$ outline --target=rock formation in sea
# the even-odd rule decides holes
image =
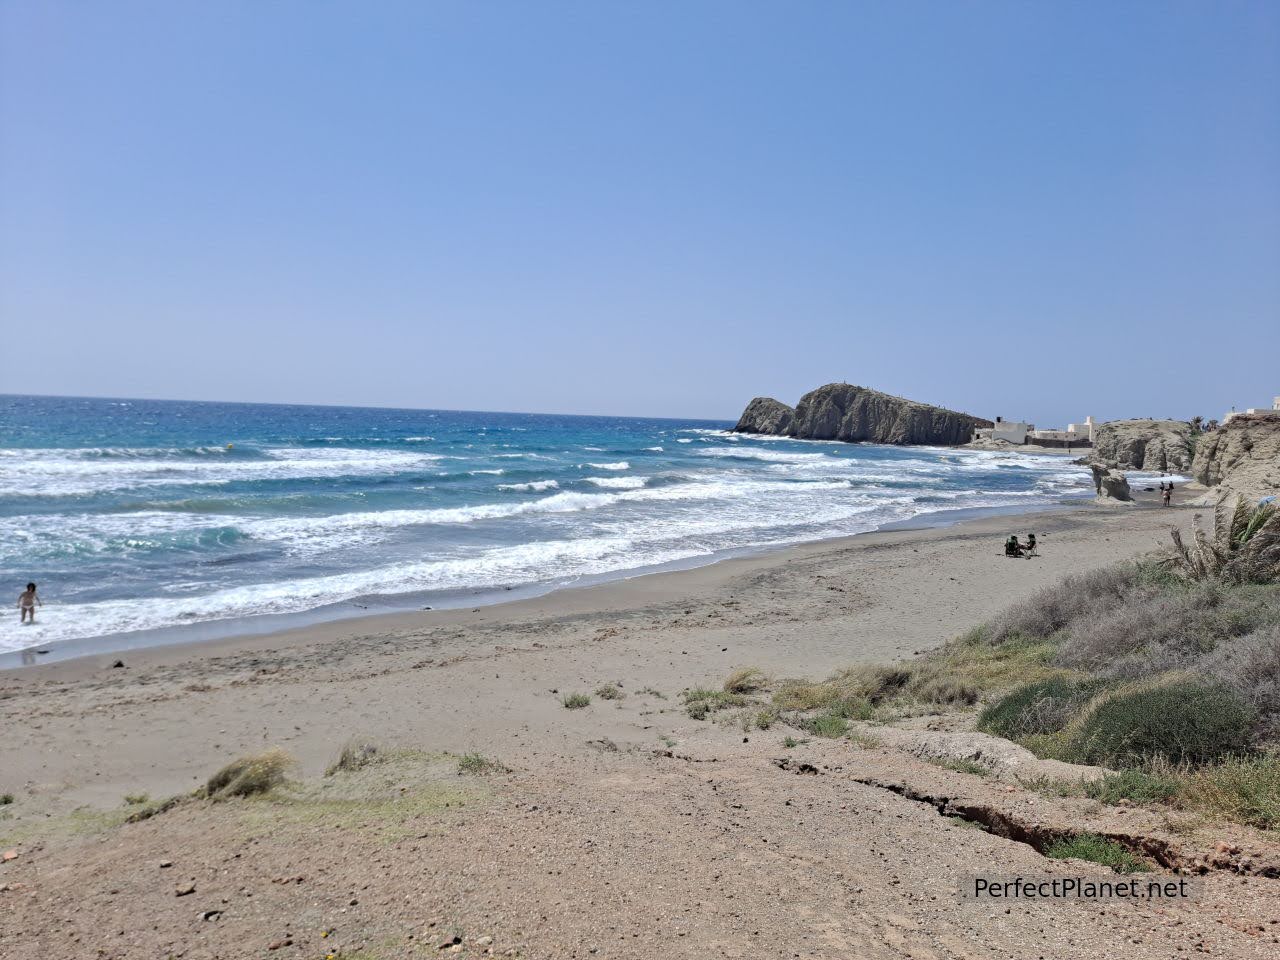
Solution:
[[[1192,428],[1190,423],[1173,420],[1132,419],[1106,422],[1095,427],[1093,452],[1089,460],[1122,469],[1177,473],[1191,470],[1193,455]]]
[[[1089,464],[1092,473],[1098,498],[1103,499],[1112,499],[1120,501],[1132,501],[1131,488],[1125,475],[1121,470],[1100,465],[1096,463]]]
[[[991,421],[946,409],[896,397],[863,387],[842,383],[832,383],[804,394],[795,410],[774,399],[761,397],[753,399],[734,428],[735,432],[756,433],[805,439],[833,440],[908,445],[959,445],[969,441],[975,428],[992,426]]]
[[[790,407],[772,398],[756,397],[748,404],[734,429],[737,432],[743,432],[776,435],[786,435],[793,421],[795,411]]]
[[[1198,437],[1192,471],[1195,479],[1206,486],[1222,488],[1222,493],[1239,494],[1251,500],[1280,493],[1280,416],[1236,414],[1225,425]]]

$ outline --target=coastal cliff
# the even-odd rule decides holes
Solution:
[[[1140,470],[1156,472],[1183,472],[1191,470],[1193,457],[1192,428],[1188,422],[1172,420],[1131,419],[1102,423],[1095,428],[1093,452],[1089,460],[1121,469]]]
[[[1219,429],[1202,435],[1197,442],[1192,472],[1197,481],[1207,486],[1220,487],[1251,499],[1280,493],[1280,417],[1260,415],[1237,414]]]
[[[824,385],[804,395],[795,410],[772,398],[755,398],[748,405],[733,431],[812,439],[908,445],[928,444],[959,445],[969,441],[975,428],[992,426],[991,421],[950,410],[904,399],[859,386],[841,383]]]

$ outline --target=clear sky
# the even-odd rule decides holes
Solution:
[[[1267,404],[1280,390],[1280,2],[1256,2],[641,2],[123,2],[0,1],[0,308],[7,346],[0,392],[375,404],[450,408],[733,418],[756,393],[794,402],[807,388],[840,379],[981,414],[1059,424],[1071,419],[1204,414]]]

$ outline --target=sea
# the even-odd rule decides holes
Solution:
[[[20,626],[15,608],[0,625],[0,650],[64,654],[216,636],[374,612],[473,605],[649,571],[712,562],[720,557],[982,511],[1016,511],[1078,501],[1093,494],[1089,472],[1063,456],[804,441],[732,434],[722,421],[0,395],[0,582],[13,598],[33,580],[44,603],[35,625]]]

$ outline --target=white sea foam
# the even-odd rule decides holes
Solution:
[[[599,492],[562,491],[556,478],[498,484],[498,490],[547,495],[458,504],[465,487],[443,482],[435,492],[412,479],[402,486],[361,487],[332,503],[395,503],[398,509],[363,509],[320,516],[260,515],[269,505],[213,493],[183,492],[190,509],[45,515],[35,505],[0,528],[0,555],[10,567],[83,555],[130,557],[130,551],[177,549],[173,578],[157,589],[163,596],[59,606],[52,590],[45,622],[6,642],[33,642],[260,613],[297,611],[370,593],[487,587],[603,573],[730,550],[852,533],[937,510],[1044,502],[1093,490],[1087,472],[1058,457],[943,449],[916,450],[739,437],[707,429],[680,468],[653,477],[600,475],[581,478]],[[199,484],[282,478],[389,477],[430,467],[440,456],[393,448],[320,447],[228,450],[216,447],[163,450],[108,448],[92,451],[0,451],[0,493],[93,492],[170,484]],[[255,554],[276,558],[247,574],[203,574],[189,559]],[[495,454],[478,442],[471,463],[495,456],[557,461],[556,470],[577,460],[530,453]],[[577,465],[607,474],[630,470],[629,461]],[[227,513],[199,512],[201,499],[226,506]],[[165,503],[170,491],[145,491],[147,503]],[[465,463],[453,466],[475,474],[501,472]],[[318,502],[306,494],[294,509]],[[221,588],[238,577],[253,582]]]
[[[217,453],[218,448],[197,448],[190,450],[159,451],[149,450],[57,450],[3,451],[3,467],[0,471],[0,496],[72,496],[115,490],[167,485],[224,484],[240,480],[323,478],[378,475],[420,469],[442,457],[431,454],[385,449],[307,448],[278,448],[265,451],[255,458],[240,458],[230,453]]]
[[[547,479],[522,483],[504,484],[499,484],[497,489],[520,491],[544,491],[550,489],[556,489],[560,486],[557,481],[553,479]]]
[[[821,462],[830,462],[834,459],[823,453],[786,451],[753,447],[740,447],[738,448],[707,448],[696,450],[697,455],[708,457],[726,457],[790,463]]]
[[[638,560],[626,538],[605,537],[524,544],[490,549],[464,557],[443,560],[401,563],[370,569],[279,583],[254,583],[195,596],[136,598],[60,606],[52,597],[46,600],[46,615],[40,622],[16,635],[0,637],[0,649],[13,649],[37,643],[252,615],[298,612],[375,593],[491,587],[630,569]],[[642,562],[663,563],[698,555],[697,548],[675,547],[647,555]]]
[[[585,477],[584,481],[599,487],[607,489],[638,489],[644,487],[648,482],[648,477]]]

